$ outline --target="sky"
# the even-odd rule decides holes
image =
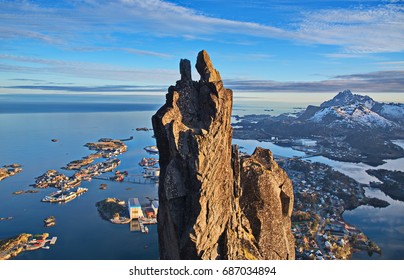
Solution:
[[[359,1],[262,0],[197,0],[193,1],[181,0],[172,1],[152,0],[116,0],[14,1],[0,0],[0,94],[20,93],[115,94],[157,94],[163,92],[180,78],[178,67],[180,58],[188,58],[194,66],[198,51],[204,49],[208,52],[216,69],[221,73],[225,86],[236,93],[240,92],[297,99],[333,94],[348,88],[355,93],[376,96],[379,101],[404,102],[404,1]],[[193,76],[195,80],[199,79],[195,69]]]

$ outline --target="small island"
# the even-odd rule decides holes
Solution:
[[[103,200],[96,203],[96,206],[99,212],[102,217],[103,218],[113,223],[118,224],[125,224],[130,222],[129,214],[126,205],[125,201],[120,200],[116,198],[107,198]]]
[[[120,140],[116,140],[108,138],[102,138],[95,142],[90,142],[83,145],[87,147],[91,150],[95,150],[104,157],[107,157],[116,156],[123,153],[127,151],[127,146]]]
[[[55,216],[50,216],[44,219],[44,227],[52,227],[56,225],[56,220]]]
[[[131,229],[136,228],[143,233],[148,233],[149,229],[146,225],[154,224],[158,223],[156,218],[159,204],[157,200],[150,200],[149,198],[150,203],[142,206],[139,202],[138,198],[130,198],[127,204],[122,200],[115,198],[107,198],[103,200],[96,203],[96,206],[102,218],[111,222],[115,224],[126,224],[131,223]],[[138,226],[132,226],[132,222],[136,222]]]
[[[45,233],[36,235],[29,234],[27,233],[23,233],[16,236],[6,239],[0,240],[0,260],[4,260],[12,258],[25,251],[30,251],[40,249],[51,249],[47,244],[53,245],[57,242],[57,237],[54,237],[48,240],[49,234]]]
[[[19,164],[8,164],[10,165],[5,165],[2,167],[0,167],[0,181],[1,181],[6,178],[9,177],[13,176],[17,174],[22,171],[21,165]]]
[[[399,200],[404,202],[404,172],[400,171],[391,171],[383,169],[376,170],[366,170],[367,173],[375,177],[382,182],[372,182],[370,185],[371,187],[380,189],[382,191],[393,199]]]
[[[74,199],[78,196],[86,192],[89,189],[80,187],[82,180],[90,181],[95,177],[105,173],[113,171],[120,163],[120,159],[114,157],[126,151],[127,147],[121,140],[115,140],[108,138],[102,138],[95,142],[90,142],[84,145],[91,150],[96,150],[96,153],[91,154],[78,160],[73,160],[61,169],[71,170],[75,170],[74,174],[70,176],[65,175],[57,170],[53,169],[47,171],[43,174],[35,178],[34,188],[44,188],[53,187],[60,190],[44,197],[41,201],[46,202],[57,202],[62,203],[70,201]],[[129,174],[126,172],[119,172],[114,174],[117,180],[122,180]],[[26,193],[26,191],[21,190],[14,192],[15,195]],[[94,163],[94,159],[102,158],[108,158],[105,160]],[[77,189],[71,191],[69,190],[75,188]]]
[[[30,189],[28,190],[21,190],[15,191],[11,194],[17,195],[24,194],[33,193],[37,193],[40,191],[38,190],[34,190]]]

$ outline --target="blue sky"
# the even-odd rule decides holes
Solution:
[[[250,92],[262,94],[281,94],[286,98],[291,91],[293,98],[298,98],[300,92],[316,94],[337,92],[349,88],[355,93],[377,95],[386,101],[404,102],[404,1],[334,1],[276,0],[272,1],[256,0],[247,1],[201,0],[190,1],[128,0],[8,1],[0,0],[0,93],[104,93],[119,94],[163,92],[179,78],[178,65],[180,58],[189,58],[194,65],[197,52],[206,48],[227,86],[237,92]]]

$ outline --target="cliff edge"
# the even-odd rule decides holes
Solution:
[[[232,107],[232,91],[224,88],[219,72],[214,67],[206,51],[201,51],[197,58],[196,68],[200,76],[200,81],[192,81],[190,61],[185,59],[180,60],[180,69],[181,79],[173,86],[169,87],[165,103],[152,118],[153,125],[160,157],[159,204],[158,225],[160,259],[294,259],[294,240],[291,230],[290,219],[293,207],[293,189],[290,179],[274,160],[270,151],[258,147],[253,155],[240,158],[237,146],[232,146],[232,128],[230,123]]]

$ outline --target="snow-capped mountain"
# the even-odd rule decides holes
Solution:
[[[371,97],[354,94],[348,89],[345,90],[341,92],[340,92],[332,99],[322,103],[319,107],[326,108],[324,107],[336,106],[357,105],[361,104],[367,108],[372,110],[372,108],[376,103]]]
[[[357,126],[373,128],[390,128],[395,126],[394,122],[391,121],[383,117],[369,109],[363,104],[350,104],[352,105],[338,106],[333,106],[322,108],[318,111],[310,118],[306,121],[317,123],[322,123],[329,127],[335,126],[340,127],[353,128]]]
[[[349,90],[345,90],[338,93],[335,97],[330,100],[323,102],[320,107],[310,106],[300,115],[299,121],[305,121],[308,125],[313,124],[317,126],[330,128],[365,129],[369,128],[374,129],[379,128],[383,130],[397,128],[400,123],[404,123],[404,104],[398,104],[392,103],[388,104],[375,102],[371,97],[354,94]]]

